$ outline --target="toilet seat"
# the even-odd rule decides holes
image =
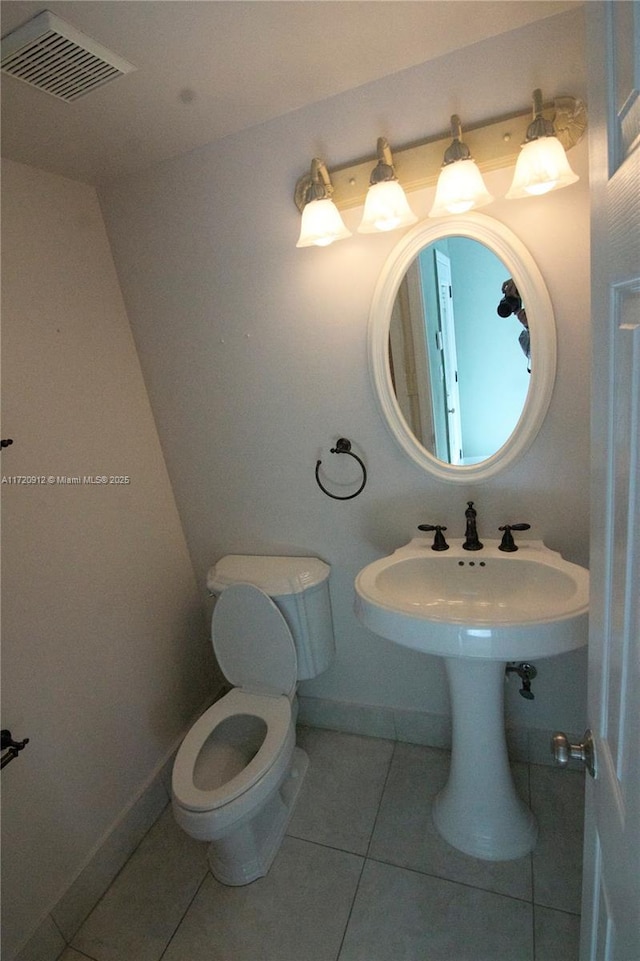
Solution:
[[[279,756],[290,741],[289,736],[292,718],[290,700],[285,696],[262,695],[234,689],[208,709],[193,726],[182,743],[174,763],[172,779],[172,788],[175,799],[185,809],[200,812],[213,811],[232,801],[247,791],[274,766]],[[236,715],[249,715],[263,720],[267,728],[264,739],[257,753],[247,765],[236,775],[219,787],[211,790],[201,790],[194,785],[194,775],[198,756],[208,738],[223,721]]]
[[[226,588],[216,602],[212,617],[211,632],[213,646],[218,663],[228,681],[235,687],[258,694],[281,695],[292,696],[297,682],[297,660],[294,640],[282,613],[268,595],[259,588],[249,583],[239,583]]]
[[[295,739],[290,697],[295,692],[297,663],[294,641],[283,615],[268,595],[254,585],[242,583],[229,586],[218,599],[212,616],[211,637],[218,662],[226,678],[235,686],[230,692],[210,707],[191,728],[178,751],[173,767],[172,786],[175,803],[196,816],[216,811],[240,798],[260,781],[265,789],[280,776],[280,761],[293,750]],[[266,732],[256,754],[239,772],[220,785],[209,790],[197,787],[195,781],[198,758],[208,740],[225,721],[244,715],[265,722]]]

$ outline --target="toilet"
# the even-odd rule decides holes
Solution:
[[[212,617],[211,637],[218,664],[233,689],[210,707],[191,728],[177,752],[172,775],[172,804],[175,820],[191,837],[210,842],[208,856],[211,872],[222,884],[245,885],[266,874],[280,847],[309,763],[306,754],[295,743],[298,681],[319,675],[329,666],[335,649],[328,585],[330,567],[317,558],[226,555],[208,572],[207,585],[217,598]]]

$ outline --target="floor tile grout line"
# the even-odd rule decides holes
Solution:
[[[51,911],[48,916],[54,927],[64,942],[64,947],[57,956],[55,961],[62,956],[67,948],[70,946],[66,936],[65,936]]]
[[[536,904],[536,874],[534,862],[536,848],[540,839],[540,834],[538,833],[535,846],[531,853],[531,878],[532,900],[534,907]],[[529,764],[528,772],[529,794],[529,806],[536,818],[538,825],[538,829],[540,832],[539,823],[539,819],[537,815],[534,811],[533,800],[533,773],[531,769],[531,764]]]
[[[515,898],[510,895],[503,895],[489,888],[471,884],[467,882],[460,882],[443,876],[418,869],[407,868],[392,861],[386,861],[375,857],[370,854],[375,829],[379,816],[386,787],[390,777],[397,746],[400,742],[394,740],[394,747],[389,762],[386,776],[369,840],[365,857],[368,860],[408,870],[413,870],[415,873],[436,879],[448,881],[474,889],[483,891],[505,897],[509,897],[513,900],[525,903],[530,903],[533,910],[533,869],[532,856],[529,854],[529,869],[531,873],[531,899]],[[531,796],[530,775],[529,764],[527,764],[527,795],[530,807]]]
[[[80,931],[91,915],[98,907],[107,895],[111,888],[132,860],[145,840],[171,805],[171,801],[168,797],[167,802],[158,816],[145,832],[134,849],[114,877],[107,888],[100,897],[74,933],[71,941],[66,944],[61,954],[62,957],[66,948],[70,948],[90,961],[99,961],[73,944],[73,940],[77,937]],[[182,922],[210,872],[205,867],[204,874],[180,919],[157,960],[161,961]]]
[[[477,884],[473,884],[467,881],[461,881],[439,874],[417,868],[369,854],[364,854],[324,842],[287,833],[287,837],[306,843],[360,858],[364,861],[369,861],[404,870],[423,876],[443,881],[506,898],[522,903],[529,904],[534,908],[541,908],[554,911],[573,917],[580,917],[580,913],[542,903],[535,902],[532,898],[517,897]]]
[[[536,937],[536,906],[535,904],[532,905],[531,924],[531,932],[533,953],[533,957],[534,961],[536,961],[537,952]]]
[[[356,857],[364,860],[367,856],[365,854],[342,847],[324,842],[308,838],[293,834],[287,833],[285,836],[294,840],[298,840],[305,843],[321,847]]]
[[[535,844],[529,855],[529,864],[531,891],[531,902],[532,906],[531,917],[531,938],[533,959],[536,961],[537,950],[536,945],[536,933],[535,914],[536,910],[535,897],[535,885],[534,856]],[[532,812],[532,795],[531,772],[531,764],[527,763],[527,788],[528,808]],[[536,817],[536,824],[538,828],[538,834],[536,838],[537,845],[539,834],[539,827],[538,820]]]
[[[535,907],[532,901],[527,898],[522,898],[500,892],[493,889],[463,881],[453,879],[440,874],[437,874],[417,868],[395,863],[389,860],[385,860],[378,857],[368,856],[365,860],[392,867],[421,876],[431,878],[438,881],[443,881],[463,887],[493,895]],[[545,907],[543,904],[538,906]]]
[[[184,911],[180,919],[176,925],[172,933],[169,937],[165,946],[158,958],[157,961],[162,961],[166,954],[179,929],[184,921],[202,888],[210,874],[209,869],[207,868],[202,879]]]
[[[60,961],[60,960],[68,950],[72,950],[76,954],[78,955],[80,959],[86,959],[86,961],[99,961],[94,956],[90,956],[74,947],[72,945],[66,944],[61,953],[57,957],[56,961]]]
[[[439,874],[413,867],[387,859],[367,854],[363,854],[323,842],[290,834],[286,835],[304,843],[336,851],[359,858],[364,862],[369,861],[437,880],[442,881],[505,898],[521,903],[557,911],[574,917],[579,916],[573,912],[557,908],[553,908],[543,904],[536,905],[530,898],[517,897],[476,884],[458,880]]]
[[[533,902],[534,909],[538,908],[543,910],[552,911],[558,914],[566,915],[566,916],[580,919],[582,915],[581,911],[572,911],[566,908],[558,907],[540,902]]]
[[[449,882],[503,897],[508,897],[516,901],[554,910],[558,910],[571,916],[576,916],[576,912],[560,909],[541,903],[537,905],[535,898],[533,863],[533,854],[529,854],[529,873],[531,884],[531,897],[515,897],[482,885],[458,880],[426,870],[408,867],[404,864],[393,860],[376,857],[371,855],[371,847],[376,826],[379,818],[385,791],[390,778],[395,755],[401,742],[393,741],[393,749],[388,762],[387,770],[378,803],[376,814],[365,853],[360,852],[323,841],[316,840],[288,832],[289,836],[305,842],[314,844],[344,853],[353,855],[401,869],[406,869],[418,874]],[[531,781],[530,762],[521,762],[526,769],[526,794],[530,807],[531,797]]]
[[[362,860],[362,864],[351,902],[351,904],[344,927],[337,953],[335,957],[335,961],[339,961],[342,951],[353,912],[367,861],[367,858],[363,857]]]
[[[76,927],[69,939],[62,935],[67,943],[67,946],[72,948],[77,951],[80,950],[74,947],[73,941],[78,935],[84,925],[92,914],[103,901],[116,881],[125,870],[145,840],[158,823],[171,803],[171,799],[167,795],[167,802],[153,822],[146,830],[124,862],[110,881],[105,889],[86,914],[81,922]],[[51,915],[55,925],[55,918]]]
[[[364,853],[343,847],[323,841],[319,841],[293,833],[289,830],[286,831],[286,836],[318,845],[334,850],[364,858],[368,857],[369,852],[380,811],[385,790],[390,776],[393,759],[395,755],[396,746],[398,742],[393,741],[387,738],[382,740],[389,740],[392,744],[392,749],[391,754],[387,763],[387,769],[381,790],[372,826]]]
[[[381,790],[375,815],[370,833],[366,851],[364,857],[368,858],[376,828],[379,818],[383,800],[390,777],[398,742],[393,740],[392,745],[392,749],[387,766],[387,770]]]

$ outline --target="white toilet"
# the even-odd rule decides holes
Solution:
[[[218,880],[229,885],[243,885],[265,875],[279,849],[309,762],[305,753],[295,746],[296,695],[297,681],[318,675],[328,667],[335,649],[328,586],[330,567],[317,558],[227,555],[208,572],[207,587],[218,597],[212,618],[212,640],[218,663],[233,689],[208,709],[190,730],[177,753],[172,774],[172,804],[176,822],[192,837],[211,842],[208,855],[211,871]]]

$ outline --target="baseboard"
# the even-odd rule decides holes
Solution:
[[[15,957],[13,961],[56,961],[139,844],[171,799],[171,773],[175,755],[185,735],[193,723],[215,699],[210,696],[194,716],[191,722],[168,749],[136,796],[115,823],[96,845],[76,878],[54,905],[50,908],[26,943]]]
[[[299,707],[298,723],[309,726],[429,746],[449,750],[451,742],[451,720],[449,716],[431,713],[335,701],[328,699],[298,695]],[[554,761],[550,750],[551,730],[506,725],[507,746],[511,760],[538,764],[553,765]],[[572,732],[567,734],[571,740],[579,741],[581,737]]]

